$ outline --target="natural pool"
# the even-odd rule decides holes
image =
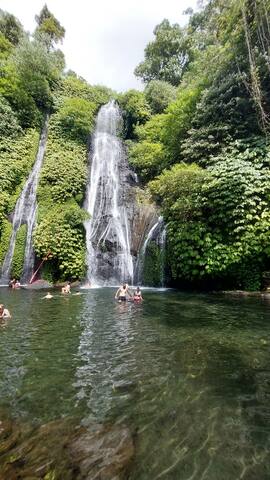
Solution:
[[[42,299],[44,292],[24,290],[12,291],[0,288],[0,303],[4,303],[14,316],[0,328],[0,409],[21,424],[35,426],[72,417],[73,424],[88,427],[95,424],[125,425],[132,433],[135,444],[135,456],[127,478],[131,480],[152,480],[159,479],[182,480],[270,480],[270,300],[258,298],[239,298],[214,295],[183,294],[175,291],[143,290],[143,305],[119,304],[114,301],[114,289],[106,288],[81,291],[81,295],[61,296],[57,291],[51,300]],[[83,478],[68,471],[60,480]],[[0,479],[7,480],[1,473],[4,462],[0,446]],[[51,478],[39,473],[25,478]]]

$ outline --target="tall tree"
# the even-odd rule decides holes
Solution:
[[[21,39],[24,35],[23,27],[15,16],[7,12],[0,10],[0,31],[9,42],[14,45],[17,45]]]
[[[152,80],[163,80],[168,82],[173,85],[177,86],[180,82],[183,74],[187,67],[190,56],[189,44],[184,30],[178,24],[170,25],[170,22],[165,18],[154,30],[155,39],[146,46],[145,51],[145,60],[138,65],[135,70],[135,76],[140,77],[146,83]]]
[[[36,31],[37,35],[38,34],[44,35],[47,40],[48,46],[49,48],[53,46],[53,44],[63,40],[65,33],[65,29],[56,18],[49,10],[46,4],[45,4],[40,13],[40,14],[35,16],[35,19],[38,25]]]

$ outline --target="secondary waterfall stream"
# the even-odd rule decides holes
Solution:
[[[135,277],[136,283],[143,284],[144,282],[144,268],[145,256],[147,253],[147,248],[150,242],[153,241],[157,244],[160,250],[161,259],[160,266],[160,286],[163,287],[165,282],[164,283],[165,255],[166,233],[166,228],[163,217],[161,215],[151,228],[146,236],[143,244],[138,256],[136,264],[135,273]]]
[[[113,100],[107,104],[102,106],[98,114],[95,132],[93,137],[90,168],[90,176],[86,194],[85,208],[90,215],[90,220],[85,222],[87,249],[87,278],[91,285],[111,285],[126,282],[133,282],[133,261],[130,249],[130,234],[123,189],[127,187],[121,183],[121,176],[123,171],[127,166],[122,143],[118,135],[121,127],[121,116],[119,108]]]
[[[17,201],[13,215],[12,226],[12,232],[7,253],[6,254],[2,267],[2,274],[0,280],[1,284],[5,284],[9,281],[15,247],[17,233],[22,224],[27,224],[27,234],[24,255],[24,259],[23,270],[21,280],[23,283],[29,281],[34,265],[34,253],[32,243],[32,237],[35,224],[37,207],[36,194],[39,176],[45,152],[48,128],[48,117],[47,117],[41,134],[37,156],[32,170]]]

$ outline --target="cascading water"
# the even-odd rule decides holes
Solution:
[[[12,234],[10,240],[9,247],[2,266],[2,274],[0,280],[0,284],[6,284],[9,280],[16,240],[17,233],[21,225],[26,224],[27,226],[27,235],[24,256],[24,261],[23,270],[21,278],[21,282],[25,282],[29,281],[33,270],[34,262],[34,253],[32,243],[33,232],[35,224],[37,207],[36,194],[39,176],[45,152],[48,128],[48,117],[47,117],[41,134],[37,156],[33,168],[17,201],[13,215],[12,226]]]
[[[160,270],[161,268],[160,275],[160,286],[163,287],[165,286],[165,263],[166,257],[165,259],[166,245],[166,238],[167,234],[166,230],[166,226],[164,223],[159,238],[159,243],[161,254],[161,259]]]
[[[150,242],[153,241],[157,244],[160,250],[161,257],[160,272],[160,286],[164,286],[164,280],[165,258],[166,231],[166,229],[162,215],[160,216],[157,221],[152,227],[149,231],[146,237],[142,247],[139,253],[136,265],[135,274],[136,283],[143,284],[143,275],[145,256],[147,253],[147,248]]]
[[[145,239],[142,247],[140,251],[137,259],[135,271],[135,275],[136,283],[141,283],[142,281],[143,274],[144,260],[147,247],[148,243],[153,239],[153,236],[156,231],[159,227],[161,222],[163,222],[163,218],[159,217],[158,221],[155,223],[149,231]]]
[[[94,135],[92,148],[90,178],[86,194],[85,208],[90,215],[90,220],[85,222],[87,249],[87,263],[88,267],[87,278],[91,285],[112,285],[125,282],[133,283],[133,262],[130,250],[130,238],[129,225],[124,197],[124,186],[121,177],[122,172],[126,167],[126,161],[121,141],[117,134],[120,128],[122,119],[119,108],[113,100],[107,104],[102,106],[98,114],[96,128]]]

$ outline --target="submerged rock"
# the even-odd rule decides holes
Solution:
[[[132,437],[128,428],[121,426],[117,426],[95,425],[86,431],[78,433],[77,437],[69,446],[71,457],[75,465],[78,466],[83,479],[90,480],[98,479],[103,480],[121,480],[127,478],[127,471],[130,465],[134,455],[134,446]]]
[[[75,426],[73,422],[65,420],[52,421],[36,429],[20,425],[4,418],[0,423],[0,480],[36,480],[40,479],[49,480],[125,480],[134,455],[134,446],[132,436],[128,428],[122,425],[93,425],[87,428]]]

